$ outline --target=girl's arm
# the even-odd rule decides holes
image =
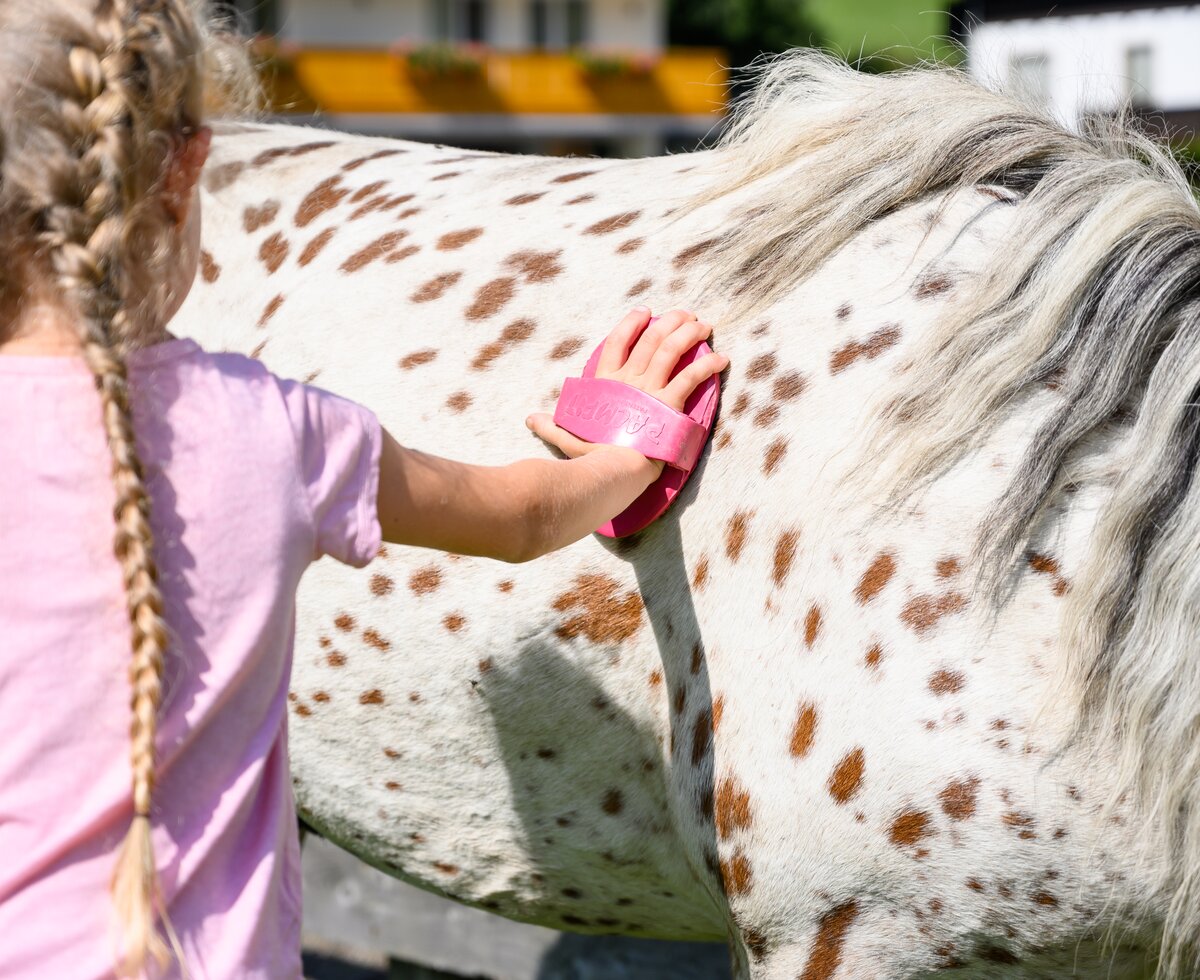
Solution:
[[[377,507],[385,541],[517,562],[533,559],[580,539],[630,505],[660,475],[663,465],[629,448],[586,443],[554,425],[549,415],[537,414],[527,418],[528,428],[567,455],[569,459],[526,459],[495,468],[460,463],[402,447],[384,431]],[[648,328],[649,310],[635,309],[608,337],[596,375],[634,385],[679,410],[696,386],[728,363],[723,355],[709,354],[667,381],[680,356],[712,331],[689,313],[677,311],[664,315]]]

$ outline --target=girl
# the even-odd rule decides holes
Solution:
[[[300,977],[298,846],[287,765],[285,715],[295,588],[307,564],[324,553],[361,567],[385,540],[521,562],[564,546],[627,507],[662,468],[627,448],[583,444],[536,414],[526,424],[570,459],[528,459],[498,469],[467,466],[399,447],[364,408],[316,389],[276,378],[252,360],[207,353],[166,331],[196,272],[200,223],[197,184],[211,135],[201,124],[201,37],[184,0],[41,0],[0,5],[0,326],[0,734],[0,976],[93,978],[121,974],[185,970],[201,978]],[[645,309],[628,314],[608,338],[599,374],[634,384],[675,407],[727,360],[711,354],[668,381],[679,356],[711,331],[688,313],[670,313],[649,327]],[[179,962],[170,966],[159,920]]]

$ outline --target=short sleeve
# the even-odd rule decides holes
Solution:
[[[357,567],[365,566],[378,552],[382,541],[377,509],[382,428],[374,414],[360,405],[316,387],[282,379],[279,383],[296,443],[300,482],[306,495],[313,520],[315,540],[314,560],[326,554],[344,563]]]

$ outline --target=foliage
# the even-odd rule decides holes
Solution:
[[[413,46],[403,43],[392,49],[395,54],[406,61],[409,68],[417,77],[442,78],[463,78],[479,76],[482,72],[486,56],[486,47],[478,44],[450,44],[444,43],[417,45]]]
[[[587,75],[597,78],[607,78],[630,77],[641,78],[650,75],[653,71],[658,59],[652,55],[611,50],[580,48],[572,52],[573,58]]]
[[[923,60],[958,62],[962,52],[947,38],[952,27],[948,0],[807,0],[805,7],[821,35],[824,46],[869,70],[883,70]],[[955,16],[961,27],[963,14],[960,10]]]
[[[671,0],[669,7],[669,36],[673,44],[715,46],[724,48],[728,53],[732,67],[745,66],[762,52],[780,52],[796,46],[805,46],[819,43],[819,38],[814,24],[799,0]]]

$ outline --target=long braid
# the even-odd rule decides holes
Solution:
[[[164,917],[151,836],[151,807],[156,775],[155,738],[168,636],[154,555],[149,500],[135,440],[125,356],[137,331],[131,304],[133,254],[146,252],[145,223],[138,220],[156,183],[139,187],[140,154],[147,149],[145,127],[158,121],[146,109],[159,94],[152,89],[163,66],[165,39],[189,37],[186,9],[168,0],[103,0],[97,5],[91,42],[72,46],[68,59],[73,88],[62,101],[63,118],[76,155],[62,164],[59,203],[42,211],[41,237],[60,287],[77,302],[83,353],[100,394],[103,422],[111,457],[115,523],[114,552],[122,568],[131,633],[131,745],[133,817],[112,876],[113,904],[124,935],[121,974],[140,975],[150,957],[164,966],[169,953],[155,925],[160,911]]]

